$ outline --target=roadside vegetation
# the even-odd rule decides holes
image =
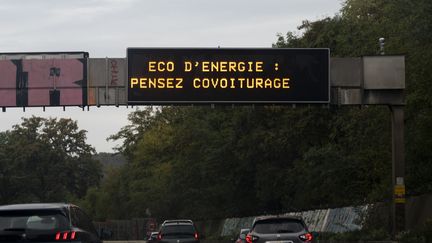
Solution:
[[[15,203],[48,202],[64,202],[84,197],[90,187],[98,186],[102,175],[100,163],[92,158],[92,154],[95,152],[93,147],[86,143],[86,131],[78,129],[77,122],[67,119],[61,119],[32,117],[23,119],[21,124],[15,125],[12,130],[0,133],[0,205]]]

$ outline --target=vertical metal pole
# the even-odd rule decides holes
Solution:
[[[105,100],[105,104],[108,104],[109,102],[109,83],[110,73],[109,75],[110,70],[108,57],[106,57],[105,60],[106,67],[106,71],[105,76],[106,74],[105,81],[105,86],[106,84],[105,91],[105,97],[104,95]]]
[[[398,106],[392,105],[390,106],[392,121],[392,179],[393,189],[392,218],[392,234],[394,238],[398,232],[405,230],[405,201],[406,203],[405,194],[405,162],[404,139],[404,106]]]

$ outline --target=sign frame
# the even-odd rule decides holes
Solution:
[[[192,47],[128,47],[126,51],[127,79],[126,86],[127,84],[127,105],[191,105],[195,104],[199,105],[212,104],[258,104],[266,105],[271,104],[314,104],[330,104],[331,96],[331,61],[330,48],[261,48],[240,48],[230,47],[226,48]],[[210,50],[214,51],[221,50],[235,50],[246,51],[250,50],[257,51],[272,51],[276,52],[280,50],[294,50],[298,51],[307,50],[316,50],[327,51],[327,87],[327,100],[312,101],[306,100],[298,100],[294,101],[290,100],[284,101],[271,100],[263,101],[256,101],[252,100],[248,101],[222,100],[224,101],[216,100],[202,100],[196,101],[192,100],[170,101],[171,100],[155,101],[132,101],[129,96],[130,90],[130,70],[129,53],[134,50],[149,50],[153,51],[158,50],[162,50],[166,51],[173,50],[173,51],[178,50],[182,51],[191,50],[200,50],[205,51]]]

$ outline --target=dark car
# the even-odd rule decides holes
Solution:
[[[191,220],[165,220],[161,226],[158,236],[158,242],[161,243],[199,243],[199,235],[194,224]]]
[[[300,217],[289,216],[277,217],[273,216],[264,217],[256,218],[253,224],[250,233],[246,237],[246,242],[249,243],[303,243],[312,242],[314,237],[312,233],[308,231],[308,229],[304,222]]]
[[[101,243],[93,224],[89,217],[77,206],[71,204],[57,203],[43,203],[38,204],[20,204],[0,206],[0,242],[71,242],[94,243]]]

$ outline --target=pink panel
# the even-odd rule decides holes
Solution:
[[[15,106],[16,106],[16,93],[15,89],[11,90],[6,90],[0,89],[0,107]]]
[[[76,87],[81,88],[81,86],[79,86],[75,83],[74,82],[79,80],[83,80],[84,75],[83,74],[83,63],[78,60],[74,59],[67,59],[65,60],[56,60],[56,66],[61,68],[61,75],[59,81],[58,79],[57,87]]]
[[[47,89],[29,89],[28,92],[28,105],[31,106],[46,106],[50,104],[49,94],[49,90]]]
[[[60,91],[60,105],[82,105],[82,88],[79,84],[75,83],[84,79],[83,68],[83,63],[76,59],[55,59],[51,60],[23,60],[23,71],[28,73],[28,84],[29,90],[28,105],[32,106],[49,105],[49,90],[54,89],[54,83],[56,88],[56,89]],[[60,68],[60,77],[50,76],[50,72],[51,68]],[[42,88],[45,90],[40,90]]]
[[[11,88],[15,89],[16,85],[16,73],[17,69],[15,65],[10,61],[4,60],[0,60],[0,88]]]
[[[1,60],[0,63],[0,106],[16,106],[16,73],[17,69],[15,65],[10,61],[5,60]]]
[[[82,103],[82,90],[80,89],[61,89],[60,104],[63,105],[81,105]]]
[[[23,68],[23,72],[28,72],[28,87],[29,89],[34,88],[49,88],[53,87],[53,80],[51,76],[50,78],[50,68],[55,66],[54,65],[54,60],[22,60]],[[29,104],[30,106],[30,101]]]

